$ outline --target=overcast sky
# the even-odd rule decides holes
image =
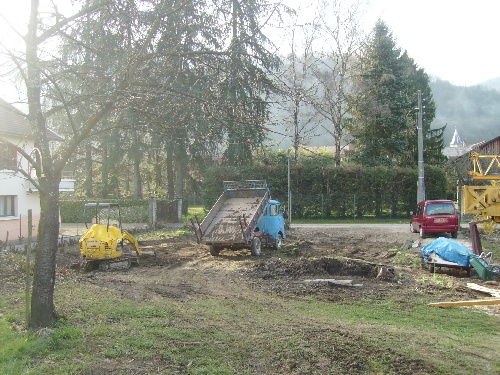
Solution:
[[[370,31],[379,17],[387,23],[399,47],[407,51],[417,64],[429,74],[457,85],[471,86],[493,78],[500,77],[500,47],[497,39],[500,34],[500,23],[498,19],[500,12],[500,0],[420,0],[416,1],[404,0],[368,0],[370,5],[363,25],[366,31]],[[26,24],[29,0],[19,0],[17,1],[3,1],[1,11],[13,25]],[[5,22],[0,18],[0,42],[20,45],[20,40],[5,33]],[[315,0],[282,0],[292,6],[300,6],[310,10],[314,8]],[[13,85],[0,76],[0,94],[3,98],[5,91]],[[308,12],[303,10],[300,14],[306,16]],[[0,66],[0,75],[6,73]],[[56,0],[64,2],[69,0]]]
[[[471,86],[500,76],[500,47],[496,39],[500,34],[500,0],[364,0],[368,3],[366,7],[367,11],[362,23],[365,32],[370,32],[379,18],[385,22],[391,31],[399,47],[407,51],[417,64],[429,74],[451,82],[456,85]],[[286,4],[300,9],[298,23],[305,23],[313,14],[314,5],[320,0],[281,0]],[[340,0],[345,4],[350,0]]]
[[[500,46],[497,39],[500,35],[500,0],[420,0],[416,1],[402,0],[371,0],[373,10],[371,14],[379,14],[391,30],[399,46],[407,50],[410,56],[429,74],[451,82],[457,85],[474,85],[489,79],[500,77]]]

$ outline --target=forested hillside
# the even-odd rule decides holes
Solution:
[[[482,84],[470,87],[456,86],[447,81],[433,79],[430,83],[436,108],[435,117],[431,126],[435,129],[447,125],[444,134],[444,142],[446,147],[451,140],[455,127],[463,140],[469,145],[494,138],[500,134],[500,90],[500,86],[497,91],[498,80],[493,79]],[[333,138],[322,135],[310,138],[308,144],[312,146],[333,146]],[[283,141],[281,136],[275,136],[274,143],[279,148],[290,147],[292,140]],[[283,129],[287,126],[283,125]]]
[[[500,92],[492,88],[480,85],[469,87],[455,86],[448,82],[437,79],[430,83],[436,105],[436,115],[432,124],[432,128],[439,128],[447,124],[444,136],[445,144],[450,142],[452,138],[455,127],[464,142],[468,144],[472,144],[494,138],[500,134],[500,107],[498,104],[500,101]]]

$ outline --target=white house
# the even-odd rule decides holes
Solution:
[[[30,125],[25,114],[0,98],[0,241],[4,242],[8,241],[19,240],[28,236],[28,210],[32,209],[32,235],[36,237],[40,213],[40,205],[38,191],[20,171],[24,171],[31,176],[35,177],[35,172],[30,167],[28,161],[17,152],[13,145],[23,148],[26,153],[35,157],[34,142]],[[60,185],[60,190],[67,191],[74,191],[74,179],[64,179]],[[64,139],[51,130],[48,135],[50,141],[63,141]]]

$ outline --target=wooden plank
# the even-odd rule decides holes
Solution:
[[[466,301],[444,302],[429,303],[428,306],[441,307],[448,307],[463,306],[484,305],[493,305],[500,304],[500,298],[495,299],[476,300]]]
[[[491,288],[489,288],[473,283],[467,283],[467,287],[476,291],[488,294],[492,296],[493,297],[500,298],[500,290]]]
[[[353,284],[353,280],[347,280],[327,279],[315,279],[311,280],[304,280],[303,282],[307,284],[318,284],[337,285],[341,286],[358,287],[363,285],[361,284]]]

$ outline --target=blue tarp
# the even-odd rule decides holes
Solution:
[[[449,239],[443,237],[439,237],[439,238],[423,247],[422,251],[424,258],[425,263],[427,263],[427,259],[432,252],[435,252],[438,256],[444,260],[455,263],[459,265],[469,267],[469,262],[470,258],[473,254],[469,249],[462,245],[456,242]]]

